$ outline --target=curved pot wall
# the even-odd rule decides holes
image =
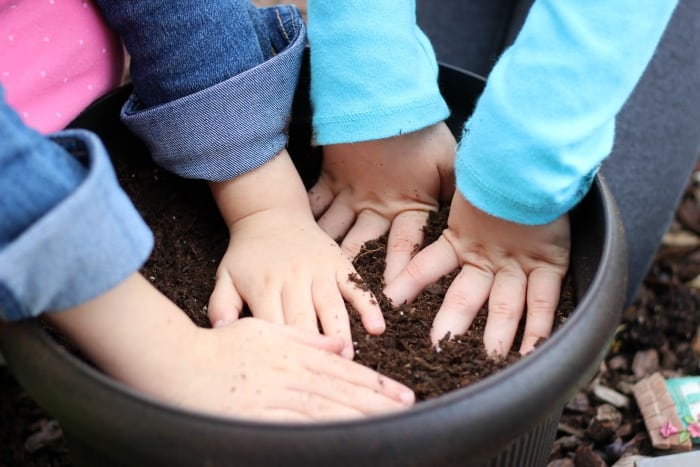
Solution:
[[[61,422],[76,465],[261,466],[285,465],[380,466],[531,466],[546,465],[563,405],[592,377],[605,354],[620,317],[625,289],[626,253],[616,208],[603,180],[599,177],[588,195],[572,214],[572,273],[577,294],[577,307],[570,319],[531,354],[502,371],[474,385],[420,404],[405,412],[349,422],[285,425],[232,420],[188,412],[154,401],[109,378],[65,351],[34,322],[14,323],[0,332],[0,348],[17,379],[32,397]],[[80,117],[78,123],[99,133],[115,157],[122,151],[144,151],[141,145],[118,123],[118,110],[129,89],[124,89],[93,107]],[[449,125],[458,133],[484,84],[480,77],[442,65],[440,79],[443,94],[454,110]],[[309,135],[306,81],[302,79],[295,106],[295,117],[290,145],[302,143]]]

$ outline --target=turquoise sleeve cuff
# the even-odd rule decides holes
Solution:
[[[462,195],[478,208],[497,217],[524,224],[545,224],[566,213],[585,195],[600,164],[611,152],[614,141],[615,117],[631,94],[653,54],[677,3],[673,0],[647,2],[617,0],[613,8],[608,1],[564,2],[552,0],[538,0],[534,4],[516,41],[500,58],[488,78],[486,87],[465,127],[459,147],[455,166],[457,185]]]
[[[434,52],[427,38],[415,23],[415,1],[386,2],[371,0],[340,2],[329,0],[309,0],[309,38],[311,57],[311,96],[313,107],[314,141],[320,145],[354,142],[385,138],[419,130],[447,118],[449,110],[440,93],[437,82],[438,67]]]

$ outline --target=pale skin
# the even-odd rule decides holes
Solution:
[[[346,234],[341,247],[350,255],[356,254],[362,242],[377,237],[390,229],[384,292],[395,305],[413,301],[426,286],[458,268],[460,272],[450,287],[431,328],[431,340],[435,346],[447,334],[453,335],[465,333],[478,311],[488,299],[489,310],[483,344],[488,352],[503,355],[511,349],[518,324],[527,306],[525,334],[519,352],[529,353],[538,341],[550,334],[561,286],[569,261],[570,239],[568,218],[564,216],[549,224],[540,226],[521,225],[494,217],[474,207],[455,190],[452,171],[456,144],[444,123],[420,131],[381,140],[324,147],[323,174],[320,181],[309,193],[311,204],[321,226],[333,237]],[[416,247],[423,241],[422,229],[429,211],[437,209],[438,202],[451,199],[451,210],[447,228],[439,239],[414,256]]]
[[[450,286],[432,326],[430,338],[435,345],[448,333],[453,335],[465,332],[482,306],[488,299],[488,314],[484,337],[485,349],[491,354],[505,355],[511,348],[520,321],[526,308],[525,329],[519,352],[525,354],[533,350],[540,339],[550,335],[560,294],[560,288],[568,267],[570,244],[569,220],[566,215],[549,224],[537,226],[517,224],[494,217],[476,208],[456,192],[451,204],[448,226],[439,239],[417,254],[408,265],[383,291],[395,303],[411,302],[424,287],[457,268],[461,270]]]
[[[178,308],[136,272],[119,285],[94,299],[71,309],[44,315],[74,341],[103,371],[126,384],[171,404],[187,409],[223,416],[275,421],[304,421],[353,418],[403,409],[413,404],[414,396],[410,389],[363,366],[339,356],[345,344],[340,338],[267,322],[256,318],[246,318],[216,329],[199,328]]]
[[[381,334],[385,329],[385,323],[379,306],[373,296],[350,279],[356,272],[349,258],[333,239],[316,224],[308,202],[305,188],[287,151],[283,151],[263,166],[228,181],[209,185],[230,233],[230,242],[218,268],[215,287],[209,301],[208,312],[211,323],[216,327],[232,323],[237,319],[246,303],[254,316],[273,323],[286,324],[317,333],[319,322],[325,335],[340,337],[344,343],[341,355],[351,359],[354,354],[348,314],[343,300],[348,301],[359,312],[364,326],[370,334]]]
[[[384,281],[392,280],[408,263],[417,245],[422,243],[424,226],[431,211],[435,211],[441,203],[449,200],[454,190],[453,164],[456,141],[445,124],[441,122],[419,131],[390,138],[354,143],[323,146],[324,156],[320,178],[308,194],[311,207],[319,225],[334,238],[344,237],[341,246],[348,256],[354,257],[366,241],[374,239],[389,231]]]

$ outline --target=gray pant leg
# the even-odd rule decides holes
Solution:
[[[615,144],[612,154],[603,164],[602,172],[610,186],[619,207],[625,228],[629,252],[628,303],[632,301],[649,269],[662,237],[670,225],[700,150],[700,2],[693,0],[681,0],[679,5],[648,68],[617,119]]]
[[[432,0],[417,0],[417,20],[419,25],[433,43],[438,60],[481,75],[486,76],[502,51],[507,34],[513,6],[518,0],[491,0],[487,1],[443,0],[439,2]]]

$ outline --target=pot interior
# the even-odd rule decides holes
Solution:
[[[284,459],[286,465],[358,465],[370,462],[375,465],[398,465],[409,459],[413,465],[461,465],[465,458],[490,464],[510,444],[529,437],[534,427],[555,425],[564,403],[592,376],[604,356],[620,316],[625,289],[625,259],[624,242],[615,205],[603,181],[599,176],[589,194],[571,214],[572,230],[571,272],[578,304],[570,319],[534,352],[500,372],[470,386],[416,405],[406,412],[347,422],[332,422],[307,425],[285,425],[227,419],[184,411],[144,396],[100,373],[61,347],[35,322],[15,323],[0,331],[0,347],[13,371],[28,393],[60,421],[77,455],[92,459],[114,456],[115,445],[120,451],[116,465],[125,465],[137,458],[141,464],[195,465],[209,458],[211,465],[230,465],[231,459],[242,459],[241,465],[274,465]],[[73,125],[98,132],[112,155],[147,151],[119,122],[119,110],[131,90],[123,88],[89,108]],[[484,85],[482,77],[441,64],[439,85],[452,111],[448,124],[457,137]],[[308,75],[303,75],[295,101],[289,146],[291,154],[308,154],[311,129],[308,96]],[[294,157],[308,187],[318,175],[319,159]]]

